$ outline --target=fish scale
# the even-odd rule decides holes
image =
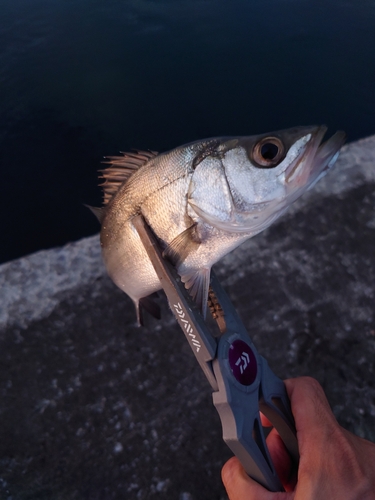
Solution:
[[[104,262],[111,279],[134,301],[140,322],[140,303],[153,314],[157,314],[156,306],[146,297],[161,288],[160,282],[132,223],[134,217],[141,214],[157,236],[167,258],[172,260],[186,287],[205,315],[211,266],[244,241],[268,227],[300,196],[331,168],[345,139],[344,132],[338,132],[322,145],[321,141],[326,131],[326,126],[297,127],[267,134],[252,136],[215,138],[191,143],[162,154],[141,151],[110,158],[108,170],[103,170],[105,201],[103,209],[92,209],[102,223],[101,243]]]

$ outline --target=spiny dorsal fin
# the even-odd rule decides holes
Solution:
[[[121,185],[137,170],[151,159],[155,157],[158,153],[150,150],[144,151],[136,150],[136,151],[128,153],[121,152],[122,156],[108,156],[103,163],[111,165],[109,167],[98,171],[102,174],[99,178],[104,179],[104,182],[100,185],[103,189],[103,206],[107,205],[111,198],[118,190]]]

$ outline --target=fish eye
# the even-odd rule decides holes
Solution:
[[[285,155],[285,148],[282,142],[279,138],[275,137],[265,137],[255,144],[252,151],[252,159],[256,165],[261,168],[272,168],[276,166],[284,159]]]

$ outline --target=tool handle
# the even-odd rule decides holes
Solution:
[[[213,364],[214,371],[218,384],[218,391],[213,393],[213,401],[221,419],[223,434],[223,439],[242,464],[247,474],[266,488],[272,492],[284,491],[281,483],[278,477],[267,446],[259,411],[259,396],[263,372],[262,359],[248,339],[242,333],[228,332],[221,337],[218,348],[217,357]]]
[[[299,453],[294,418],[291,410],[289,398],[287,394],[284,382],[272,372],[268,365],[267,361],[262,356],[263,373],[259,403],[259,409],[268,419],[277,430],[283,442],[291,456],[296,466],[299,461]]]
[[[278,477],[268,450],[265,437],[261,423],[259,410],[265,415],[276,429],[296,464],[299,458],[294,421],[284,383],[270,369],[266,360],[258,353],[238,315],[221,285],[213,273],[211,284],[217,298],[225,313],[226,333],[220,338],[216,359],[213,364],[214,371],[218,384],[219,390],[213,394],[214,404],[221,418],[224,440],[241,462],[248,475],[271,491],[283,491],[282,485]]]
[[[298,462],[298,447],[294,427],[294,422],[284,384],[270,369],[265,359],[258,354],[246,330],[229,299],[214,274],[212,274],[211,285],[216,297],[225,313],[225,324],[226,332],[221,336],[217,345],[216,341],[211,335],[201,316],[196,310],[192,302],[173,267],[164,260],[155,237],[141,216],[136,216],[132,221],[153,265],[173,311],[214,391],[213,400],[222,422],[224,440],[240,460],[248,474],[271,491],[283,491],[282,485],[277,475],[268,450],[260,418],[259,409],[267,417],[276,428],[293,458]]]

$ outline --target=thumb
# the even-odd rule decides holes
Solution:
[[[228,495],[229,500],[286,500],[288,497],[283,493],[271,493],[258,483],[249,477],[236,457],[233,457],[227,461],[222,470],[222,479]]]

